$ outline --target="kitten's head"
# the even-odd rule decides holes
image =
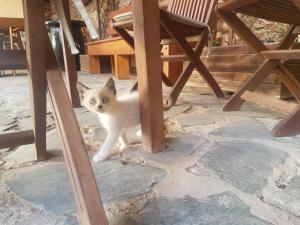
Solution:
[[[82,84],[83,83],[78,82],[78,88],[80,96],[80,98],[82,103],[89,111],[97,113],[104,113],[109,111],[114,105],[116,101],[116,90],[114,81],[111,77],[107,82],[104,87],[100,88],[93,88],[91,89]]]

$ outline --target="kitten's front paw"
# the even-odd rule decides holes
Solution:
[[[102,161],[106,160],[108,156],[107,155],[95,154],[93,158],[93,161],[96,162]]]

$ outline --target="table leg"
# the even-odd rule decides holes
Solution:
[[[13,27],[9,27],[9,31],[10,41],[10,49],[13,50],[14,48],[14,42],[13,31]],[[16,70],[13,69],[12,72],[13,76],[17,75],[16,74]]]
[[[64,61],[66,77],[66,83],[68,90],[69,94],[73,107],[81,107],[79,95],[77,88],[77,86],[78,78],[76,68],[75,56],[71,54],[70,48],[69,48],[65,37],[61,28],[61,38],[63,50]],[[66,18],[71,29],[70,11],[69,8],[69,0],[63,0],[63,4],[65,12]]]
[[[123,55],[119,55],[115,54],[114,57],[114,70],[113,68],[114,73],[119,80],[128,79],[130,78],[129,60],[129,56]]]
[[[133,0],[134,30],[135,34],[134,38],[137,69],[140,99],[141,123],[143,134],[143,141],[145,150],[153,152],[158,152],[164,150],[164,129],[163,110],[161,74],[162,68],[160,57],[160,33],[158,0]]]
[[[272,135],[276,137],[282,137],[295,136],[299,134],[300,132],[300,125],[299,127],[300,121],[300,104],[298,107],[291,112],[289,116],[280,121],[273,129],[272,131]]]
[[[37,160],[47,160],[46,143],[46,46],[45,48],[46,40],[45,35],[40,32],[36,30],[45,29],[43,23],[36,23],[43,18],[43,14],[41,10],[43,7],[43,0],[23,0],[24,9],[25,29],[27,41],[26,42],[26,51],[28,64],[29,78],[30,90],[31,102],[34,137],[36,150]]]
[[[101,72],[101,63],[100,58],[101,57],[97,56],[88,55],[89,69],[89,73],[94,74],[100,74]]]

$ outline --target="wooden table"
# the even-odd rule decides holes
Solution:
[[[106,225],[108,224],[96,182],[90,162],[73,108],[66,86],[56,60],[45,25],[43,9],[44,0],[23,0],[26,41],[26,50],[29,74],[30,91],[33,126],[32,130],[9,133],[0,136],[0,148],[10,147],[34,143],[36,148],[37,160],[46,160],[48,157],[46,150],[46,93],[48,93],[56,123],[63,145],[63,153],[75,201],[80,224],[85,225]],[[69,90],[71,94],[76,89],[77,75],[75,69],[74,58],[70,52],[70,48],[64,45],[64,55],[67,65],[66,70],[68,82],[73,90]],[[69,9],[69,0],[62,0],[67,13]]]
[[[296,58],[300,59],[299,52],[288,50],[291,46],[297,36],[300,32],[300,17],[299,0],[227,0],[217,6],[217,11],[222,19],[251,47],[259,54],[265,58],[264,62],[255,73],[251,79],[233,95],[223,108],[224,111],[228,111],[239,110],[245,100],[273,107],[278,110],[283,109],[285,112],[290,106],[289,104],[280,100],[261,95],[253,92],[271,72],[275,71],[279,75],[281,80],[289,90],[299,103],[300,101],[300,84],[284,63],[286,59]],[[235,13],[241,13],[269,20],[290,24],[290,27],[282,41],[278,44],[277,49],[269,50],[252,32],[238,17]],[[284,119],[273,129],[272,134],[275,136],[292,136],[300,133],[300,108],[297,104],[295,109],[288,113],[288,117]]]
[[[48,93],[56,123],[63,145],[63,153],[76,205],[78,217],[81,225],[109,225],[107,220],[90,162],[73,108],[62,75],[59,70],[44,22],[43,0],[23,0],[26,41],[26,50],[29,74],[33,126],[32,130],[9,133],[0,136],[0,148],[17,146],[34,143],[36,148],[37,160],[46,160],[48,156],[46,150],[46,93]],[[141,122],[143,134],[144,148],[155,153],[164,149],[164,136],[162,90],[159,36],[159,13],[157,0],[133,0],[135,41],[140,99],[141,113]],[[74,70],[74,58],[70,53],[70,49],[65,44],[64,49],[68,83],[72,89],[78,80]],[[69,0],[63,0],[64,7],[69,18]]]

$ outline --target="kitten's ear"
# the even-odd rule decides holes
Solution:
[[[106,82],[105,87],[106,87],[112,91],[114,95],[115,94],[116,96],[116,90],[114,80],[112,78],[108,78],[110,79]]]
[[[79,93],[79,94],[81,101],[84,97],[84,95],[86,91],[86,90],[90,89],[88,87],[84,85],[80,82],[79,83],[78,81],[77,86]]]

